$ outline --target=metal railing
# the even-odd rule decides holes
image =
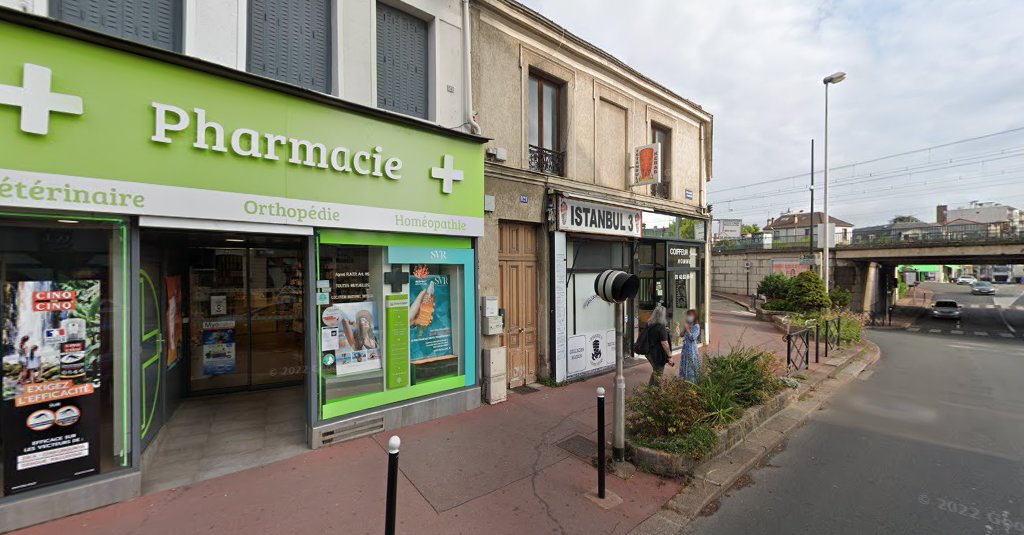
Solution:
[[[841,316],[834,317],[836,318],[824,320],[824,331],[825,353],[825,358],[829,357],[830,350],[835,350],[839,348],[841,344]]]
[[[532,145],[529,145],[529,167],[531,170],[560,176],[564,175],[564,169],[565,153]]]
[[[841,241],[835,244],[835,248],[839,249],[911,247],[973,244],[1024,243],[1024,229],[1008,224],[997,224],[926,225],[874,230],[855,230],[849,241]],[[750,237],[720,240],[712,245],[713,251],[737,251],[767,249],[808,249],[810,244],[809,236],[780,236],[767,239],[760,236]]]
[[[796,370],[809,369],[810,343],[810,339],[813,328],[809,327],[784,335],[787,345],[787,368]]]

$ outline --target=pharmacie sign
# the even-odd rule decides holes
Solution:
[[[386,120],[151,59],[0,21],[0,94],[0,206],[178,217],[466,236],[483,235],[483,148],[476,140]]]
[[[559,230],[570,232],[582,232],[640,238],[642,231],[642,212],[638,209],[633,209],[590,202],[563,196],[557,198],[558,224]]]

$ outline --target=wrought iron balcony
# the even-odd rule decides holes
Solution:
[[[565,153],[531,145],[529,147],[529,168],[534,171],[550,174],[564,176],[564,167]]]

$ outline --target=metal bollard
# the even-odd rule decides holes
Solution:
[[[605,389],[602,387],[597,387],[597,409],[598,431],[598,442],[597,446],[598,452],[598,497],[603,500],[606,496],[606,487],[605,483],[606,469],[605,408],[604,410],[605,401]]]
[[[388,446],[389,460],[388,464],[386,508],[386,512],[385,535],[394,535],[396,527],[396,502],[398,471],[398,462],[400,443],[400,438],[397,436],[393,436],[389,439]]]

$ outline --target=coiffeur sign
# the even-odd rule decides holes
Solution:
[[[582,232],[639,238],[642,234],[642,212],[639,210],[584,201],[567,197],[558,197],[558,226],[559,230],[570,232]]]

